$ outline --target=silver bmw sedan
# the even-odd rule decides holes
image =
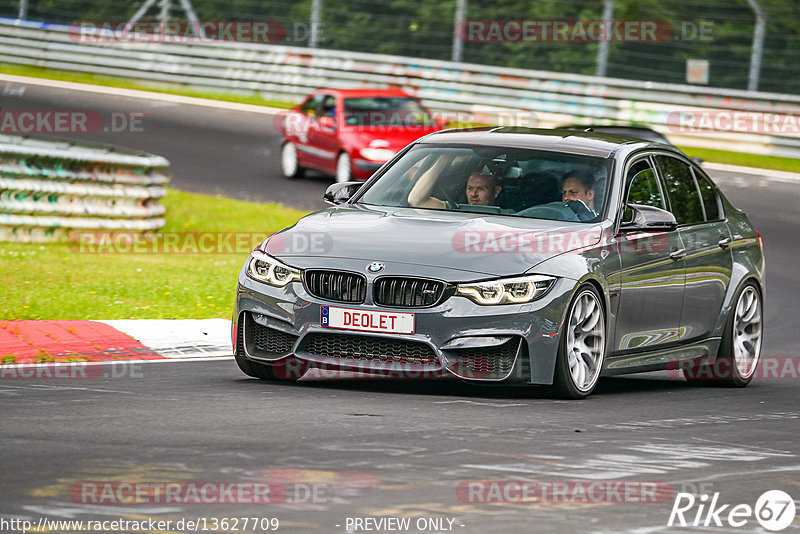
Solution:
[[[310,368],[404,378],[458,379],[483,384],[500,383],[548,387],[567,399],[589,396],[601,376],[668,369],[698,383],[745,387],[751,380],[759,360],[763,328],[764,261],[761,239],[743,212],[732,206],[701,168],[675,147],[612,134],[510,127],[439,131],[415,141],[383,166],[366,182],[334,183],[323,197],[332,205],[271,236],[249,255],[239,273],[232,331],[236,362],[245,374],[265,380],[298,380]]]

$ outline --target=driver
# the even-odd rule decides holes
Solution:
[[[593,177],[586,173],[580,172],[570,172],[565,175],[562,188],[562,201],[567,202],[571,200],[578,200],[583,202],[592,212],[596,214],[594,204],[595,193],[594,188],[594,181]]]
[[[408,200],[409,205],[416,207],[447,209],[447,203],[443,200],[430,195],[436,180],[444,169],[448,167],[453,160],[455,156],[442,155],[437,160],[417,182],[409,193]],[[467,178],[466,189],[467,202],[472,205],[482,205],[489,206],[493,205],[502,188],[497,178],[491,175],[483,174],[479,171],[475,171]]]
[[[487,206],[494,205],[496,199],[502,189],[497,178],[492,175],[487,175],[476,171],[471,174],[467,180],[466,193],[468,203],[472,205],[483,205]]]

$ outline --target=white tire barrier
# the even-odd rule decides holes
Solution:
[[[159,200],[166,195],[164,170],[169,162],[163,157],[122,151],[103,146],[83,145],[67,142],[27,137],[0,135],[0,241],[53,241],[66,239],[72,231],[114,230],[135,231],[154,231],[164,226],[165,209]]]

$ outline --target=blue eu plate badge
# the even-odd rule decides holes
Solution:
[[[322,326],[328,326],[329,324],[329,307],[327,306],[321,306],[320,311],[320,321]]]

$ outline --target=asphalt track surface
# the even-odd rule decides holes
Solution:
[[[800,498],[800,371],[795,347],[798,328],[797,244],[800,233],[800,184],[758,176],[713,172],[712,176],[735,204],[746,210],[764,238],[768,272],[763,359],[789,358],[794,370],[755,380],[748,389],[699,388],[665,372],[601,380],[595,395],[582,402],[554,400],[528,390],[472,387],[457,383],[341,379],[318,375],[294,384],[277,384],[248,379],[231,360],[124,364],[93,380],[0,379],[0,522],[14,518],[83,519],[151,518],[172,521],[172,532],[178,520],[238,518],[279,518],[279,532],[459,532],[463,533],[584,532],[766,532],[752,516],[744,526],[667,526],[677,491],[712,496],[718,492],[718,505],[754,504],[764,491],[778,489]],[[268,117],[171,104],[119,99],[29,86],[23,95],[0,99],[2,109],[87,109],[105,112],[150,110],[143,131],[79,137],[160,153],[172,161],[173,187],[313,208],[329,180],[323,178],[289,182],[280,177],[277,162],[277,139]],[[91,496],[69,491],[89,481],[148,482],[280,483],[287,497],[271,504],[94,504]],[[601,482],[608,498],[521,501],[481,503],[488,490],[510,481]],[[669,491],[646,504],[616,495],[613,484],[651,482]],[[381,528],[354,519],[411,518],[408,530]],[[502,481],[472,494],[458,492],[470,481]],[[417,529],[419,520],[444,520],[445,528]],[[701,501],[684,514],[691,524]],[[235,532],[231,522],[210,532]],[[785,531],[800,530],[798,518]]]

